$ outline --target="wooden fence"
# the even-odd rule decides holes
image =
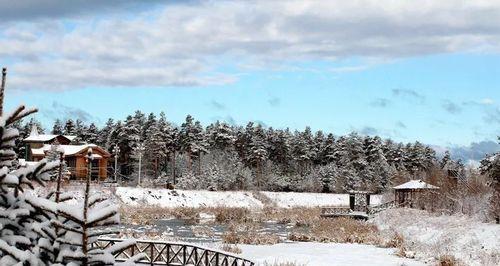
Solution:
[[[145,258],[139,261],[138,264],[143,265],[157,265],[178,266],[182,265],[203,266],[252,266],[256,265],[252,261],[219,251],[198,246],[186,243],[173,243],[160,241],[138,240],[135,245],[115,255],[118,261],[124,261],[131,257],[140,253],[145,254]],[[99,240],[94,244],[101,248],[105,248],[123,241],[123,239],[110,239],[104,238]]]

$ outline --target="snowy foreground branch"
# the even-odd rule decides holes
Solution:
[[[33,192],[34,184],[45,185],[45,181],[49,180],[54,171],[61,167],[62,155],[60,161],[51,161],[43,160],[34,165],[19,165],[14,149],[16,140],[19,136],[19,132],[12,125],[17,121],[37,111],[20,106],[4,117],[0,117],[0,265],[76,265],[135,265],[135,261],[140,260],[142,256],[136,256],[125,263],[116,263],[114,255],[135,244],[134,241],[125,241],[119,244],[103,249],[96,244],[99,236],[116,233],[106,229],[107,226],[117,224],[119,220],[118,208],[99,195],[91,195],[89,189],[92,154],[88,156],[89,169],[85,193],[85,202],[70,206],[67,202],[72,196],[63,194],[59,191],[54,191],[45,197],[40,197]]]

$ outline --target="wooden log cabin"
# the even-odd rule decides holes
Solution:
[[[96,179],[103,180],[107,178],[107,172],[108,160],[111,155],[104,149],[94,144],[71,144],[76,137],[72,136],[39,134],[35,125],[28,137],[23,141],[26,145],[26,153],[25,157],[26,161],[39,161],[45,158],[54,146],[57,146],[57,150],[64,152],[66,164],[70,173],[70,179],[82,179],[86,178],[88,169],[86,160],[86,156],[89,148],[92,148],[93,156],[94,158],[92,162],[92,179]]]

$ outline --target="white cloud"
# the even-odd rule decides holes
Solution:
[[[480,103],[484,105],[491,105],[495,103],[493,99],[487,98],[485,98],[481,100]]]
[[[95,86],[137,87],[142,86],[160,87],[174,85],[185,86],[228,83],[237,79],[237,75],[222,73],[217,70],[229,62],[235,66],[246,61],[285,64],[305,60],[332,60],[352,57],[383,60],[439,53],[477,51],[498,52],[500,47],[500,25],[496,22],[500,14],[500,3],[488,1],[455,2],[449,1],[284,1],[235,2],[218,1],[160,6],[153,10],[117,15],[98,15],[73,18],[67,14],[80,13],[61,9],[65,17],[64,23],[52,16],[44,16],[39,12],[36,17],[50,17],[21,23],[8,23],[0,27],[0,60],[11,62],[9,83],[13,88],[22,89],[32,88],[58,90]],[[362,70],[361,67],[332,69],[337,72]]]

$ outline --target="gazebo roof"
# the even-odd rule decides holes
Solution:
[[[410,181],[394,187],[394,189],[398,190],[401,189],[439,189],[439,187],[429,184],[421,180],[410,180]]]

